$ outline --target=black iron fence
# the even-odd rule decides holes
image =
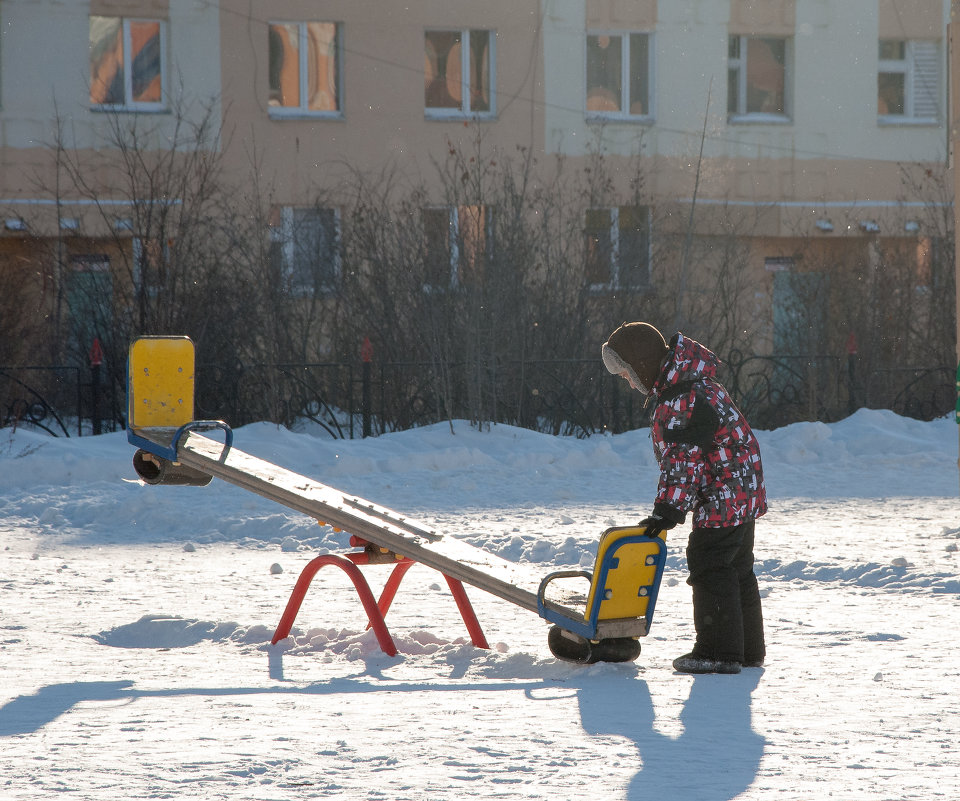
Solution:
[[[926,420],[933,419],[954,409],[957,399],[957,388],[954,381],[955,373],[948,368],[900,368],[877,370],[871,373],[862,387],[863,405],[878,408],[891,408],[906,416]]]
[[[415,363],[203,364],[199,365],[195,414],[199,418],[226,420],[235,426],[266,420],[288,425],[308,420],[334,438],[351,438],[411,428],[452,419],[493,421],[555,434],[585,436],[602,431],[620,432],[648,424],[642,396],[604,370],[598,359],[441,364]],[[837,421],[863,406],[888,409],[918,419],[931,419],[951,412],[957,400],[953,368],[908,368],[862,371],[856,357],[774,357],[731,353],[719,376],[755,428],[770,429],[801,420]],[[120,380],[100,377],[96,367],[0,367],[0,427],[30,426],[60,437],[120,430],[125,424],[125,387]]]
[[[271,421],[289,425],[298,420],[307,419],[324,429],[334,438],[352,438],[360,434],[355,429],[361,412],[355,400],[355,366],[345,363],[259,364],[244,365],[238,363],[230,365],[216,364],[198,364],[195,409],[197,418],[226,420],[235,426],[260,421]]]
[[[73,433],[82,434],[80,409],[83,405],[81,368],[26,366],[21,367],[0,367],[0,428],[25,426],[59,436],[69,436]]]

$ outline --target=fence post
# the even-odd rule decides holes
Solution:
[[[817,384],[819,376],[815,360],[809,360],[807,363],[807,399],[808,403],[807,416],[807,420],[814,421],[818,420],[817,408],[818,388]]]
[[[848,412],[851,416],[857,409],[855,393],[855,366],[858,349],[857,342],[855,335],[852,331],[849,335],[846,346],[848,355]]]
[[[104,353],[99,338],[95,337],[92,344],[89,354],[92,376],[92,400],[91,413],[93,434],[99,436],[102,432],[102,424],[100,411],[101,369]]]
[[[373,347],[369,337],[365,337],[361,347],[362,371],[362,397],[361,401],[362,423],[362,438],[371,437],[371,364],[373,356]]]
[[[956,406],[956,415],[955,420],[959,426],[960,424],[960,361],[958,361],[958,364],[956,376],[956,391],[957,395]]]

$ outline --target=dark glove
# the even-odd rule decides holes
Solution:
[[[675,522],[654,513],[653,515],[647,517],[640,521],[639,525],[646,528],[645,535],[651,538],[657,538],[663,531],[672,529],[676,526]]]

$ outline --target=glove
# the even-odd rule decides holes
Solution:
[[[673,529],[677,523],[655,513],[640,521],[639,525],[646,528],[645,535],[651,538],[658,538],[663,531]]]

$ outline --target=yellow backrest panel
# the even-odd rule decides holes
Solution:
[[[588,614],[597,592],[603,592],[598,620],[645,616],[650,598],[640,594],[640,588],[651,585],[656,575],[656,557],[661,547],[656,540],[643,540],[616,546],[623,538],[644,533],[644,527],[637,527],[605,531],[599,543],[593,579],[586,606]],[[598,588],[603,560],[607,551],[614,547],[618,565],[608,570],[604,587]],[[649,565],[647,557],[654,557]]]
[[[178,427],[192,421],[194,412],[194,370],[195,354],[193,341],[184,336],[141,337],[131,344],[128,357],[128,427],[133,428],[160,427]]]

